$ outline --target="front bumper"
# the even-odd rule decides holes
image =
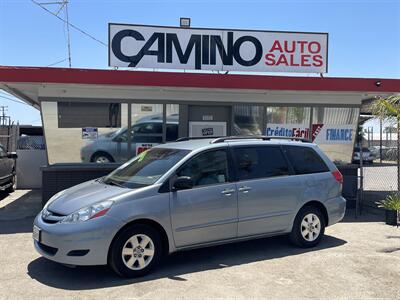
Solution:
[[[35,219],[34,225],[41,229],[41,236],[40,243],[34,240],[35,249],[43,256],[49,259],[63,264],[80,265],[102,265],[107,264],[108,251],[113,238],[118,231],[123,225],[121,221],[117,220],[106,215],[95,219],[74,224],[64,224],[60,223],[50,224],[43,221],[40,213]]]

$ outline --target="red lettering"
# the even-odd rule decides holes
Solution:
[[[294,53],[296,49],[296,42],[294,41],[291,42],[292,46],[290,50],[289,47],[289,41],[285,41],[284,44],[284,48],[285,52],[290,53]]]
[[[299,41],[297,42],[301,47],[301,51],[300,49],[301,53],[303,53],[305,52],[305,46],[307,43],[307,41]]]
[[[271,53],[267,54],[265,56],[266,61],[265,64],[269,66],[271,66],[275,65],[275,55]]]
[[[269,52],[272,52],[277,50],[282,53],[284,52],[280,43],[279,40],[275,40]]]
[[[286,57],[284,54],[281,54],[278,59],[277,63],[275,64],[278,65],[283,64],[287,66],[289,65]]]
[[[315,41],[308,43],[308,51],[311,53],[315,54],[320,52],[321,50],[321,46],[319,42]],[[315,46],[313,51],[313,49],[313,45],[317,46],[316,47],[315,49]]]
[[[321,55],[314,55],[313,57],[313,61],[315,61],[311,64],[316,67],[321,67],[323,64],[323,59]]]
[[[307,67],[311,66],[311,62],[309,60],[311,57],[311,55],[302,55],[301,58],[301,66]]]
[[[290,66],[300,66],[300,64],[299,63],[295,63],[294,61],[295,57],[292,53],[290,56]]]

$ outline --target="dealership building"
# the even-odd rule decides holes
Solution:
[[[317,143],[325,152],[343,171],[352,170],[351,159],[356,140],[358,123],[363,100],[400,93],[400,80],[391,79],[335,78],[321,76],[327,72],[328,56],[328,35],[323,33],[300,33],[158,27],[110,24],[109,31],[109,70],[36,67],[0,67],[0,88],[41,110],[47,153],[47,166],[43,167],[44,196],[48,198],[58,190],[84,180],[101,175],[140,152],[157,144],[171,142],[180,137],[212,137],[230,135],[262,135],[304,138]],[[282,72],[315,73],[319,76],[281,76]],[[249,72],[280,72],[280,76],[263,75],[259,73],[253,75]],[[157,70],[142,70],[152,68]]]

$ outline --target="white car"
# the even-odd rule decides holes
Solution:
[[[362,157],[363,163],[368,163],[372,164],[375,157],[367,147],[363,147],[362,150]],[[358,164],[360,163],[360,147],[356,146],[354,149],[354,152],[352,162]]]

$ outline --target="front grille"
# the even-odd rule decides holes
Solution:
[[[52,224],[60,222],[65,216],[66,215],[59,214],[51,211],[47,209],[44,209],[42,212],[42,220],[46,223]]]
[[[58,249],[44,244],[40,242],[36,242],[38,246],[42,251],[51,256],[53,256],[57,253]]]

